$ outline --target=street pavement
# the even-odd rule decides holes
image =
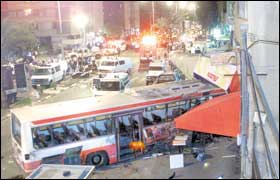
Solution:
[[[93,74],[91,77],[86,79],[73,79],[69,78],[61,82],[57,85],[56,89],[52,88],[47,89],[43,90],[43,94],[38,98],[33,98],[32,105],[51,103],[62,101],[89,97],[93,95],[91,90],[92,86],[92,80]],[[19,167],[14,160],[12,156],[11,140],[10,129],[10,114],[7,109],[1,110],[1,178],[9,178],[13,177],[17,175],[27,175]],[[192,79],[192,72],[194,68],[198,58],[198,56],[191,56],[178,52],[172,53],[170,55],[171,60],[177,65],[186,76],[187,79]],[[146,72],[138,72],[139,60],[140,59],[139,54],[133,51],[126,51],[120,56],[130,57],[133,63],[133,68],[131,76],[131,87],[145,86],[145,78]]]
[[[175,173],[174,179],[218,179],[219,176],[225,179],[240,179],[240,161],[239,152],[236,144],[236,140],[232,138],[220,137],[213,142],[206,145],[205,150],[205,159],[202,161],[197,160],[190,151],[190,149],[185,148],[184,153],[184,167],[174,169],[170,169],[170,164],[169,155],[165,155],[156,157],[151,156],[147,158],[140,157],[136,160],[133,160],[129,162],[121,163],[101,169],[97,169],[91,177],[93,179],[167,179],[172,176],[173,173]],[[177,154],[178,152],[172,150],[171,154]]]

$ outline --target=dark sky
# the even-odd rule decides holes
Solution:
[[[197,11],[197,13],[198,19],[203,26],[204,27],[206,27],[212,24],[213,23],[215,24],[217,21],[217,14],[218,16],[217,9],[217,1],[199,1],[197,2],[199,7]]]
[[[122,31],[124,28],[124,6],[122,1],[103,1],[104,15],[104,24],[106,29],[110,32],[114,34],[116,34],[116,33],[120,35]],[[196,2],[199,7],[197,10],[196,14],[198,18],[198,19],[203,26],[204,27],[206,27],[212,24],[215,24],[217,20],[217,2],[215,1],[196,1]],[[152,13],[152,9],[151,2],[148,1],[140,5],[140,27],[149,29],[149,26],[151,22]],[[168,9],[165,4],[165,1],[159,1],[155,3],[155,19],[159,17],[163,17],[167,15],[168,15]]]

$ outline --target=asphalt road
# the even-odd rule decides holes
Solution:
[[[65,80],[58,84],[56,89],[52,88],[47,89],[43,91],[43,95],[39,98],[32,97],[32,105],[51,103],[61,101],[70,100],[88,97],[92,96],[91,88],[91,79],[93,76],[93,74],[90,78],[86,79],[73,79],[69,78]],[[9,178],[14,177],[18,175],[26,175],[16,163],[12,156],[11,140],[10,129],[10,115],[9,110],[6,109],[2,110],[1,108],[1,178]],[[186,75],[187,79],[192,79],[192,72],[198,58],[197,56],[189,56],[185,54],[179,53],[171,53],[170,56],[171,59],[177,66],[181,68],[182,72]],[[131,77],[131,87],[144,86],[145,84],[145,78],[146,72],[138,72],[139,58],[139,54],[133,51],[127,51],[123,53],[122,52],[122,56],[130,57],[133,62],[133,69]],[[29,94],[34,94],[33,92]]]
[[[197,160],[190,151],[186,148],[184,151],[184,164],[182,168],[170,169],[170,162],[169,155],[165,155],[156,157],[151,156],[147,158],[140,157],[136,160],[107,167],[103,169],[97,169],[91,177],[93,179],[162,179],[167,179],[175,172],[174,179],[218,179],[218,177],[222,177],[224,179],[240,179],[240,161],[239,152],[236,144],[236,140],[232,138],[220,137],[215,141],[206,145],[205,150],[205,159],[202,161]],[[179,153],[175,151],[171,151],[171,155],[177,154]]]

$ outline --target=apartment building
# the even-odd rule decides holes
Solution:
[[[64,46],[69,46],[78,44],[82,41],[81,34],[81,29],[75,26],[72,22],[73,17],[81,13],[88,17],[88,23],[86,26],[86,32],[95,32],[103,29],[104,23],[103,19],[104,15],[103,10],[103,3],[99,1],[60,1],[62,2],[54,1],[1,1],[1,19],[8,18],[9,20],[17,22],[18,21],[26,21],[32,24],[35,28],[36,32],[35,32],[41,43],[41,45],[51,45],[51,48],[57,49],[62,42]],[[58,12],[59,8],[58,3],[60,3],[61,18],[62,28],[62,36],[60,33],[60,28]]]

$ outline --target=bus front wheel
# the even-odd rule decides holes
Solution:
[[[100,167],[108,164],[109,161],[108,156],[106,153],[107,152],[94,152],[96,153],[92,153],[87,156],[86,164],[89,165],[93,165],[97,167]]]

